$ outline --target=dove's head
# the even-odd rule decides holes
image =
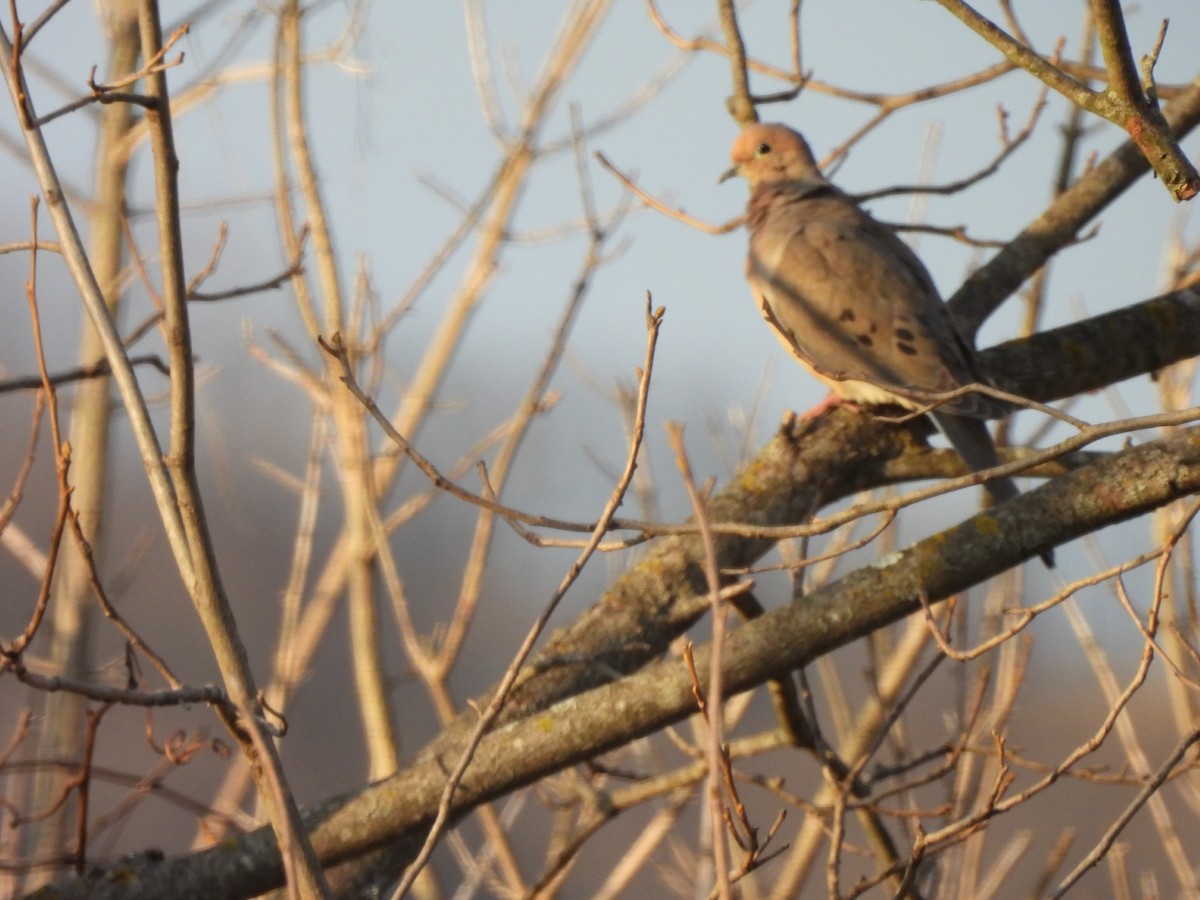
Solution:
[[[763,184],[782,182],[800,182],[825,181],[808,145],[800,134],[784,125],[776,124],[751,124],[743,129],[735,141],[731,151],[732,167],[721,176],[721,181],[737,175],[744,177],[753,189]]]

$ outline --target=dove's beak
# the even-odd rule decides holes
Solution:
[[[718,184],[723,183],[731,178],[738,176],[740,173],[739,166],[735,165],[724,172],[718,179]]]

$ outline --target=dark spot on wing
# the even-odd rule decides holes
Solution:
[[[857,335],[857,340],[862,346],[869,347],[873,346],[873,339],[867,334]]]
[[[838,322],[853,322],[856,318],[854,311],[850,309],[843,309],[838,318]]]
[[[910,344],[901,341],[897,342],[897,347],[901,353],[912,356],[917,354],[917,350]]]
[[[898,328],[895,332],[896,336],[901,340],[910,342],[914,340],[915,336],[913,332],[906,328]]]

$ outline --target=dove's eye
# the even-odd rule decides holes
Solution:
[[[759,144],[756,150],[756,155],[761,156],[768,155],[771,151],[771,147],[768,143],[764,142]]]

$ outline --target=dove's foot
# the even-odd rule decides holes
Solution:
[[[831,391],[828,396],[820,402],[805,412],[801,416],[802,419],[814,419],[818,418],[837,406],[850,402],[838,393]]]

